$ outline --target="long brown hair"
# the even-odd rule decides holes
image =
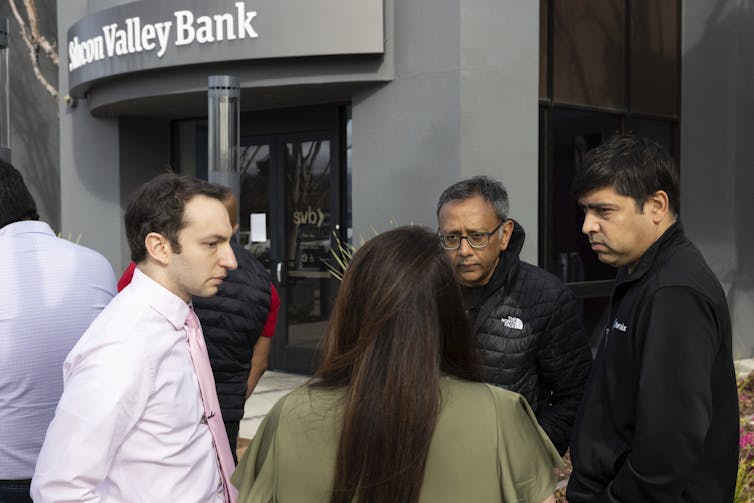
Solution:
[[[323,345],[323,361],[314,376],[312,386],[345,387],[343,426],[339,444],[331,503],[345,503],[357,498],[360,503],[393,502],[418,502],[428,452],[440,407],[439,380],[442,372],[469,380],[480,380],[478,358],[463,307],[461,293],[448,258],[435,234],[419,227],[402,227],[381,234],[367,242],[355,255],[345,273]]]

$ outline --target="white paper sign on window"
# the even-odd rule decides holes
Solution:
[[[266,213],[252,213],[250,216],[250,242],[267,242],[266,223]]]

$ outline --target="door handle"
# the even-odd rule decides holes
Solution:
[[[276,267],[276,273],[277,281],[279,285],[282,284],[282,262],[278,261]]]

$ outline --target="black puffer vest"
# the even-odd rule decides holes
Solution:
[[[243,417],[247,379],[250,371],[253,348],[264,327],[270,307],[270,276],[264,266],[234,240],[230,242],[238,263],[238,269],[229,272],[227,278],[220,286],[215,296],[206,298],[194,297],[193,306],[200,321],[207,346],[224,421],[237,421]]]
[[[591,364],[591,354],[584,334],[580,307],[573,293],[554,275],[519,259],[525,236],[523,228],[514,221],[514,230],[506,252],[501,252],[500,261],[488,284],[477,288],[463,288],[468,311],[481,354],[485,381],[523,395],[530,404],[540,423],[561,454],[567,450],[572,426]]]

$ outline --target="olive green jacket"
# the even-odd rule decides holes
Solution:
[[[445,376],[441,381],[442,403],[428,456],[420,498],[420,502],[540,503],[554,492],[556,482],[555,467],[562,466],[562,460],[544,432],[539,426],[529,406],[520,395],[486,384],[468,382]],[[343,390],[302,387],[280,400],[266,417],[231,480],[240,492],[238,503],[325,503],[329,501],[341,428]]]

